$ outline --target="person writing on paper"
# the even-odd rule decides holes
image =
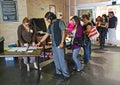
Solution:
[[[20,43],[20,46],[25,47],[23,46],[27,47],[32,45],[33,46],[37,45],[35,43],[35,32],[31,26],[30,25],[30,20],[26,17],[25,17],[22,22],[22,24],[18,26],[17,35],[18,33],[18,39]],[[27,67],[27,71],[30,71],[30,65],[29,67],[28,57],[23,57],[24,63],[24,65],[25,63]],[[35,61],[35,57],[29,57],[30,60],[31,61],[29,62],[34,64],[34,68],[37,69],[38,69],[38,68]]]
[[[57,19],[55,14],[51,12],[47,12],[45,15],[45,17],[48,23],[50,23],[49,27],[48,28],[47,32],[40,41],[37,45],[39,45],[44,41],[45,41],[48,36],[51,35],[52,39],[52,49],[54,60],[56,71],[55,76],[54,74],[53,78],[58,78],[62,76],[63,76],[62,80],[64,81],[64,80],[68,79],[70,75],[69,74],[67,65],[65,59],[64,44],[66,33],[66,28],[64,22],[61,20]]]

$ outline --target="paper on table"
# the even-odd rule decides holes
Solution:
[[[27,47],[14,47],[12,48],[7,51],[12,52],[19,51],[17,52],[27,51]]]
[[[34,51],[32,50],[28,50],[27,53],[32,53]]]
[[[14,47],[15,48],[12,48],[7,51],[12,52],[18,51],[16,50],[19,48]]]
[[[41,49],[42,47],[33,46],[29,46],[28,50],[30,50]]]
[[[18,47],[17,51],[19,52],[26,51],[27,51],[27,47]]]
[[[33,49],[33,50],[38,48],[35,46],[29,46],[28,50]]]

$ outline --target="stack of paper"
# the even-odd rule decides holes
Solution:
[[[27,47],[14,47],[12,48],[7,51],[12,52],[18,51],[19,52],[27,51]]]

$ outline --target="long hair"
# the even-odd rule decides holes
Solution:
[[[104,14],[101,16],[105,18],[105,22],[108,22],[108,19],[106,14]]]
[[[80,20],[81,19],[77,16],[73,16],[72,19],[74,19],[75,22],[78,28],[79,25],[81,25]]]

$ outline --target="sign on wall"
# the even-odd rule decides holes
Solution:
[[[17,13],[16,1],[3,1],[1,2],[2,14],[2,20],[5,21],[17,21],[18,20]]]

